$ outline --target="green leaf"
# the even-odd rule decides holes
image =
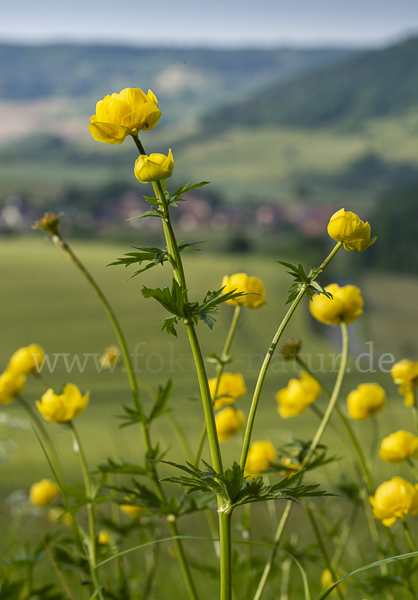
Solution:
[[[245,295],[245,292],[235,292],[234,290],[225,294],[222,294],[224,287],[212,292],[208,291],[202,303],[197,305],[194,309],[193,315],[204,322],[211,330],[216,320],[213,316],[219,314],[218,307],[219,305],[231,299]]]
[[[117,463],[109,458],[107,464],[102,464],[98,466],[99,471],[107,474],[114,473],[119,474],[142,475],[146,475],[149,473],[149,469],[132,462],[121,457]]]
[[[187,192],[204,186],[205,185],[209,184],[211,182],[203,181],[198,183],[190,185],[189,183],[185,184],[179,188],[179,189],[174,192],[173,196],[181,195]]]
[[[173,391],[173,383],[171,379],[170,379],[165,386],[166,387],[160,386],[158,388],[157,396],[153,404],[148,420],[149,424],[151,422],[168,411],[166,407],[167,403],[172,395]]]
[[[122,428],[139,423],[147,423],[147,420],[145,416],[142,411],[135,408],[131,408],[124,405],[122,407],[126,414],[124,415],[116,415],[116,417],[124,422],[118,427]]]

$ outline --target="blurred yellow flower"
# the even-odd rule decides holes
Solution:
[[[404,430],[400,430],[386,437],[382,440],[379,452],[380,457],[387,462],[392,463],[399,463],[407,458],[418,457],[418,437],[412,433]]]
[[[399,519],[403,520],[406,514],[418,515],[418,484],[413,485],[400,477],[395,477],[388,481],[384,482],[378,487],[374,496],[368,497],[373,508],[373,516],[377,519],[381,520],[385,526],[391,526]]]
[[[124,505],[120,505],[120,507],[121,511],[125,513],[127,516],[132,517],[132,518],[137,516],[142,512],[145,510],[144,507],[132,504],[122,504]],[[130,495],[125,497],[126,500],[130,500],[131,498],[135,498],[135,497],[134,493]]]
[[[106,349],[105,353],[100,357],[100,364],[102,368],[107,369],[117,366],[121,363],[121,353],[118,347],[113,345]]]
[[[107,96],[96,104],[96,114],[90,118],[89,130],[93,138],[97,141],[113,144],[121,144],[125,139],[127,135],[136,135],[139,130],[153,129],[157,124],[161,116],[156,97],[150,89],[146,95],[140,88],[125,88],[119,93],[115,93]]]
[[[265,304],[265,289],[263,283],[257,277],[249,276],[244,273],[239,273],[229,276],[225,275],[222,281],[223,293],[225,294],[233,291],[238,292],[243,292],[247,295],[245,295],[226,301],[226,303],[233,306],[242,305],[248,308],[258,308]]]
[[[44,479],[39,482],[32,485],[29,493],[30,501],[34,504],[40,506],[47,506],[58,496],[59,492],[59,488],[56,483],[48,479]]]
[[[408,359],[404,359],[393,365],[391,372],[392,377],[395,383],[401,384],[398,389],[399,393],[405,397],[404,402],[406,406],[415,406],[415,391],[418,385],[418,362],[414,362]]]
[[[142,183],[153,182],[171,177],[174,167],[174,161],[171,149],[170,148],[168,156],[162,154],[156,153],[149,155],[140,155],[135,163],[134,172],[137,179]]]
[[[371,231],[370,224],[362,222],[357,215],[351,212],[341,209],[332,216],[328,225],[328,232],[331,238],[340,242],[344,242],[344,249],[351,251],[363,251],[376,241],[376,237],[370,239]]]
[[[216,389],[217,378],[211,378],[208,382],[212,399],[214,399],[216,392],[216,398],[214,402],[214,409],[216,410],[224,406],[233,404],[235,400],[245,395],[247,391],[243,377],[241,373],[236,373],[224,372],[220,378],[218,388]]]
[[[256,478],[269,469],[270,463],[274,461],[276,457],[276,452],[270,441],[255,441],[250,446],[245,467],[245,475],[251,478]]]
[[[218,412],[215,418],[216,426],[219,442],[224,442],[241,430],[245,420],[244,413],[232,407],[227,407]]]
[[[12,402],[16,396],[20,394],[25,384],[26,379],[25,375],[20,373],[16,373],[6,369],[0,376],[0,404],[8,404]]]
[[[319,321],[325,324],[333,325],[337,325],[344,321],[347,324],[352,323],[362,314],[363,300],[360,289],[356,286],[352,285],[348,285],[341,287],[337,284],[331,284],[323,288],[332,295],[331,299],[322,294],[315,295],[309,305],[311,314]]]
[[[30,344],[29,346],[18,349],[12,356],[9,362],[7,369],[15,373],[19,373],[26,375],[37,373],[42,364],[45,354],[43,349],[38,344]]]
[[[356,420],[362,420],[372,416],[383,408],[386,401],[386,397],[384,389],[379,385],[375,383],[368,383],[364,384],[361,384],[354,390],[349,393],[347,400],[348,413],[350,418]]]
[[[101,530],[98,535],[98,543],[103,546],[108,546],[110,542],[110,537],[108,531],[104,530]]]
[[[67,423],[84,411],[89,401],[89,391],[83,397],[76,385],[69,383],[64,388],[62,395],[56,395],[51,388],[46,391],[40,401],[35,401],[38,409],[44,418],[55,423],[62,424]]]
[[[292,378],[289,382],[287,387],[278,391],[275,397],[279,405],[278,412],[282,418],[286,418],[296,416],[303,412],[306,408],[316,400],[321,392],[321,388],[318,382],[306,372],[300,372],[300,379]]]
[[[322,574],[321,579],[321,585],[324,590],[327,589],[332,586],[335,582],[329,569],[325,569]],[[346,588],[346,581],[342,582],[338,585],[338,588],[343,594]],[[330,596],[336,596],[338,593],[337,588],[336,588],[331,592]],[[337,574],[338,578],[340,577]]]
[[[60,507],[53,507],[49,509],[47,517],[51,522],[56,523],[61,522],[67,525],[67,526],[71,526],[73,522],[73,516],[68,512],[64,511],[64,509]]]

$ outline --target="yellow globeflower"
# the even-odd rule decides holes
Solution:
[[[309,305],[311,314],[320,322],[331,325],[337,325],[344,321],[347,324],[352,323],[362,314],[363,300],[360,289],[356,286],[352,285],[348,285],[341,287],[336,284],[331,284],[323,288],[332,295],[331,299],[322,294],[315,295]]]
[[[227,407],[218,412],[215,418],[216,426],[219,442],[224,442],[241,430],[245,420],[243,412],[231,407]]]
[[[350,418],[356,420],[362,420],[372,416],[384,407],[386,400],[385,391],[381,386],[375,383],[367,383],[365,384],[361,384],[354,390],[349,393],[347,400],[348,413]]]
[[[135,517],[145,510],[144,507],[132,504],[122,504],[124,505],[120,505],[120,508],[122,512],[123,512],[130,517]],[[136,496],[134,494],[130,494],[130,495],[125,497],[126,500],[130,500]]]
[[[39,482],[32,485],[30,489],[29,496],[32,503],[39,506],[47,506],[58,496],[59,492],[59,488],[56,483],[48,479],[44,479]]]
[[[373,516],[377,519],[381,520],[385,526],[391,526],[399,519],[404,520],[405,514],[410,514],[414,515],[418,513],[418,484],[413,485],[400,477],[395,477],[383,483],[377,489],[375,495],[369,498],[371,504],[373,508]]]
[[[25,384],[26,378],[22,373],[18,373],[11,371],[7,368],[0,376],[0,404],[8,404],[12,402],[16,396],[20,394]]]
[[[392,377],[395,383],[401,384],[398,390],[400,394],[405,395],[404,404],[407,406],[414,406],[415,402],[415,390],[418,385],[418,362],[414,362],[408,359],[404,359],[393,365],[391,372]]]
[[[107,96],[96,104],[96,114],[90,118],[89,130],[93,138],[97,141],[113,144],[121,144],[125,139],[127,135],[136,135],[138,131],[155,128],[161,116],[156,97],[150,89],[146,95],[140,88],[127,88],[118,93]]]
[[[45,354],[43,349],[38,344],[30,344],[29,346],[18,349],[12,356],[7,367],[9,371],[12,371],[16,373],[21,373],[25,375],[33,374],[38,372],[42,364]]]
[[[387,462],[392,463],[399,463],[407,458],[418,457],[418,437],[412,433],[404,430],[400,430],[386,437],[382,440],[379,453],[381,458]]]
[[[149,155],[140,155],[135,163],[134,172],[137,179],[142,183],[146,183],[166,179],[171,177],[174,167],[174,161],[171,149],[170,148],[168,156],[162,154],[156,153]]]
[[[110,543],[110,538],[109,534],[107,530],[101,530],[98,535],[98,543],[103,546],[108,546]]]
[[[251,478],[256,478],[269,469],[270,463],[274,461],[276,457],[276,452],[270,441],[257,441],[252,443],[249,450],[245,467],[245,475]]]
[[[224,406],[233,404],[235,400],[245,395],[247,391],[243,377],[241,373],[235,373],[224,372],[221,376],[217,390],[216,387],[217,378],[211,378],[208,383],[212,399],[214,399],[216,392],[216,398],[214,402],[214,409],[216,410]]]
[[[286,418],[299,415],[311,404],[317,399],[321,391],[320,386],[316,380],[306,372],[300,372],[300,379],[292,378],[289,382],[287,387],[280,390],[276,395],[276,399],[279,405],[278,410],[281,417]]]
[[[69,383],[64,388],[62,395],[56,395],[51,388],[42,396],[41,401],[36,401],[37,408],[45,419],[60,424],[67,423],[84,411],[89,401],[89,392],[82,396],[77,386]]]
[[[244,292],[245,295],[229,300],[226,303],[233,306],[242,305],[248,308],[258,308],[265,304],[265,289],[263,283],[257,277],[249,276],[244,273],[238,273],[230,276],[225,275],[222,281],[223,293],[225,294],[233,291],[238,292]]]
[[[332,586],[335,582],[329,569],[325,569],[322,574],[321,579],[321,585],[324,590],[327,589]],[[346,588],[346,582],[344,581],[339,584],[338,588],[343,594]],[[336,588],[331,592],[330,596],[336,596],[338,593],[337,588]]]
[[[344,249],[351,251],[363,251],[376,241],[376,237],[370,239],[371,231],[370,224],[362,222],[357,215],[351,212],[341,209],[332,216],[328,225],[328,232],[331,238],[337,241],[344,242]]]

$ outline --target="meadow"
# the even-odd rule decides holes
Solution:
[[[74,382],[82,391],[91,390],[89,408],[76,420],[91,470],[111,457],[139,461],[144,449],[136,426],[119,429],[115,416],[121,414],[121,405],[131,403],[126,374],[119,369],[98,372],[97,357],[116,340],[105,314],[91,289],[64,255],[39,231],[27,237],[5,237],[0,240],[0,277],[2,288],[0,319],[1,332],[0,363],[5,367],[10,356],[18,347],[34,342],[40,344],[48,355],[51,367],[42,369],[42,380],[31,379],[25,389],[24,398],[31,403],[50,385],[57,389],[65,382]],[[192,447],[196,446],[203,420],[200,402],[196,400],[198,388],[186,337],[179,331],[178,339],[161,332],[157,325],[165,316],[157,303],[143,298],[140,291],[142,285],[163,287],[170,284],[171,274],[167,266],[159,266],[131,280],[125,281],[131,272],[125,268],[105,266],[132,249],[121,244],[89,243],[76,240],[71,246],[94,275],[118,314],[130,347],[138,377],[154,390],[170,378],[174,380],[175,392],[170,405]],[[378,441],[396,428],[410,428],[409,415],[388,373],[376,368],[382,353],[393,353],[395,360],[403,358],[403,352],[416,350],[415,339],[410,324],[418,319],[418,307],[409,300],[418,293],[418,281],[412,278],[363,272],[355,277],[365,296],[365,316],[352,327],[352,357],[339,404],[345,412],[345,396],[360,383],[376,381],[386,388],[389,405],[374,419],[354,424],[376,481],[393,476],[393,466],[383,463],[376,454]],[[267,304],[262,311],[246,311],[237,333],[233,349],[234,361],[229,370],[244,373],[248,394],[237,403],[247,413],[258,370],[274,332],[285,311],[283,304],[290,281],[282,266],[276,263],[280,256],[227,255],[202,252],[184,258],[192,298],[199,298],[208,290],[219,289],[224,274],[243,271],[257,275],[266,284]],[[32,482],[50,476],[49,468],[33,431],[10,428],[0,421],[1,440],[15,443],[15,449],[1,469],[1,507],[0,531],[5,540],[17,532],[10,520],[10,500],[18,489],[26,495]],[[292,440],[292,436],[307,439],[315,432],[318,420],[309,410],[293,419],[281,419],[276,410],[275,394],[294,374],[293,367],[276,355],[264,389],[253,439],[269,439],[277,447]],[[325,368],[324,381],[331,387],[336,376],[335,357],[340,351],[338,331],[313,323],[305,298],[284,337],[302,337],[303,352],[315,368]],[[330,427],[323,441],[340,460],[322,468],[321,482],[325,488],[344,478],[359,477],[342,450],[340,436]],[[74,483],[81,477],[67,429],[47,423],[68,480]],[[205,357],[221,351],[232,314],[232,307],[222,306],[218,320],[212,331],[200,323],[199,332]],[[154,428],[155,439],[168,451],[168,460],[184,462],[183,452],[165,417]],[[45,514],[24,522],[21,530],[29,536],[29,547],[45,525]],[[182,594],[182,581],[174,576],[175,562],[168,546],[163,553],[163,568],[173,576],[173,588]],[[268,539],[270,527],[264,508],[257,506],[255,510],[263,525],[253,533],[258,541]],[[221,446],[226,462],[238,459],[240,442],[234,438]],[[9,418],[27,419],[17,401],[1,410]],[[206,528],[193,517],[185,526],[185,533],[208,535]],[[307,544],[312,535],[298,529],[298,508],[291,522],[296,536],[302,535]],[[154,592],[159,598],[172,597],[157,583]],[[216,591],[216,579],[210,578],[205,597]],[[369,373],[371,358],[360,354],[369,352],[372,339],[374,373]],[[396,467],[396,473],[409,478],[407,466]],[[208,550],[197,548],[205,564]],[[207,362],[209,375],[216,374],[214,365]],[[262,560],[254,559],[253,568],[261,567]],[[324,397],[317,404],[325,410]],[[240,537],[240,524],[233,534]],[[206,569],[214,568],[210,558]],[[206,449],[203,458],[210,458]],[[132,245],[141,243],[133,238]]]

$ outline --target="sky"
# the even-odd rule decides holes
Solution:
[[[294,45],[299,46],[368,46],[381,47],[418,33],[418,0],[151,0],[125,0],[121,2],[109,0],[0,0],[0,42],[50,43],[62,41],[79,42],[121,43],[131,45],[159,45],[241,47]]]

